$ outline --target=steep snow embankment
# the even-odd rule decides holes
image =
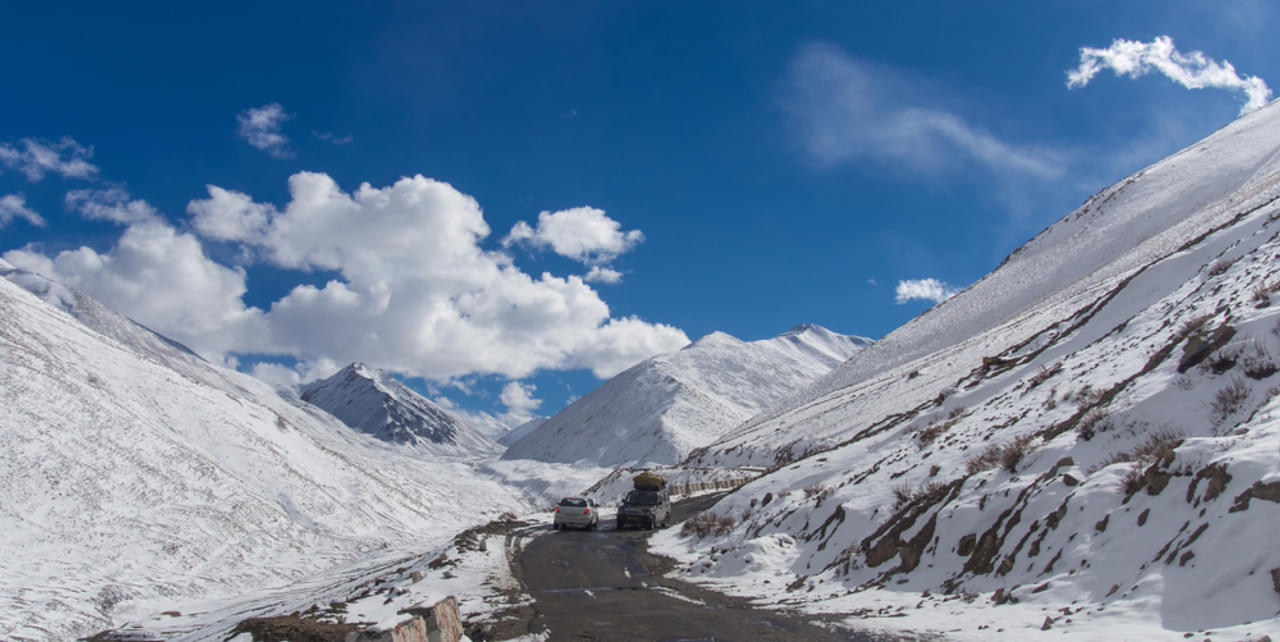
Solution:
[[[871,342],[866,339],[838,334],[817,326],[803,325],[770,339],[746,343],[719,331],[706,336],[677,352],[651,358],[612,378],[547,421],[508,449],[503,458],[567,462],[585,460],[596,465],[671,464],[680,460],[693,449],[706,444],[757,413],[795,393]]]
[[[1090,639],[1214,639],[1255,639],[1280,633],[1280,552],[1267,541],[1280,519],[1280,271],[1279,108],[1273,104],[1115,187],[1045,232],[980,284],[1010,286],[1015,303],[991,295],[991,308],[1017,313],[984,332],[971,333],[973,288],[890,336],[922,338],[957,314],[955,343],[915,359],[878,355],[882,369],[851,377],[852,383],[818,395],[756,422],[690,460],[720,464],[776,459],[777,469],[720,502],[714,512],[733,518],[734,527],[719,534],[706,522],[703,536],[662,533],[654,546],[681,559],[686,576],[788,606],[849,615],[863,625],[940,633],[951,639],[1020,639],[1068,632]],[[1054,287],[1076,268],[1061,250],[1093,237],[1098,227],[1133,244],[1109,260],[1086,252],[1082,260],[1103,266],[1063,289],[1034,295],[1016,288],[1012,264],[1030,271],[1021,278]],[[1167,231],[1145,219],[1158,214],[1170,217]],[[1151,209],[1135,195],[1144,194],[1165,209]],[[843,374],[858,370],[860,354]]]
[[[501,447],[384,372],[359,363],[353,363],[331,376],[305,385],[301,390],[301,399],[332,414],[348,426],[386,442],[411,445],[436,455],[469,456],[496,456]]]
[[[477,477],[464,465],[435,463],[352,431],[332,418],[285,399],[256,379],[208,364],[109,311],[65,291],[44,293],[80,313],[93,312],[107,337],[5,279],[0,281],[0,442],[0,551],[0,638],[68,639],[111,626],[135,616],[281,584],[389,548],[415,550],[436,545],[459,529],[502,512],[528,509],[504,485]]]

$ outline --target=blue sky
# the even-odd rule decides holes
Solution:
[[[627,364],[719,329],[749,341],[772,336],[798,323],[816,323],[841,332],[878,338],[994,268],[1009,252],[1103,187],[1229,123],[1280,74],[1273,2],[908,3],[349,3],[112,6],[90,3],[8,7],[0,28],[0,252],[11,262],[51,273],[207,355],[278,382],[306,380],[357,359],[398,372],[440,401],[513,421],[531,413],[551,414]],[[1069,89],[1068,74],[1084,64],[1097,73]]]

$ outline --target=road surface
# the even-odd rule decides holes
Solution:
[[[524,533],[530,537],[512,564],[513,571],[535,603],[526,611],[523,626],[527,632],[549,631],[551,641],[712,640],[848,640],[871,641],[884,638],[816,624],[816,619],[785,612],[755,609],[747,601],[704,590],[690,584],[661,577],[672,568],[670,560],[647,553],[648,531],[614,531],[613,520],[603,520],[598,531],[553,531],[550,525],[534,527]],[[716,502],[718,495],[691,499],[675,504],[672,522],[678,522]],[[507,635],[526,631],[502,631]]]

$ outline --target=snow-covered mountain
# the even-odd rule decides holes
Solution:
[[[872,342],[867,338],[842,335],[814,325],[801,325],[770,339],[744,342],[722,332],[711,333],[677,352],[653,357],[624,371],[561,411],[508,449],[503,458],[567,462],[583,460],[605,466],[641,463],[673,464],[684,458],[690,451],[712,441],[759,412],[788,398]]]
[[[685,575],[789,606],[870,619],[873,626],[940,632],[948,639],[1025,639],[1074,633],[1085,639],[1200,639],[1256,639],[1280,633],[1280,551],[1269,541],[1280,519],[1280,211],[1280,103],[1273,103],[1102,192],[1020,248],[990,275],[854,356],[800,396],[759,416],[688,459],[688,465],[769,465],[775,469],[720,502],[714,511],[733,525],[718,532],[710,519],[699,534],[663,533],[654,547],[683,559]]]
[[[409,552],[438,545],[459,530],[503,511],[526,511],[530,505],[503,485],[461,463],[437,462],[415,449],[381,442],[352,430],[330,416],[247,375],[213,365],[81,295],[0,262],[0,336],[0,526],[0,639],[74,639],[142,614],[167,610],[188,612],[191,605],[284,583],[386,550]]]
[[[511,429],[506,433],[500,436],[497,441],[500,444],[508,447],[518,442],[538,428],[548,419],[545,417],[537,417]]]
[[[303,386],[300,393],[302,399],[330,413],[349,426],[383,441],[416,446],[436,454],[471,456],[496,456],[501,447],[381,370],[371,368],[361,363],[353,363],[331,376]]]

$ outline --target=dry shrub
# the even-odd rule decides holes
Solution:
[[[1178,331],[1180,337],[1184,338],[1198,331],[1205,326],[1206,323],[1213,318],[1213,314],[1201,314],[1189,319],[1182,324]]]
[[[1122,481],[1122,487],[1126,496],[1127,497],[1137,493],[1145,485],[1145,473],[1141,467],[1134,467],[1125,477]]]
[[[1112,424],[1109,413],[1103,409],[1094,407],[1087,412],[1078,420],[1076,428],[1077,432],[1081,439],[1086,441],[1091,440],[1098,432],[1105,432],[1112,428]]]
[[[927,446],[937,439],[951,424],[948,422],[940,422],[931,425],[917,433],[916,437],[922,446]]]
[[[699,513],[684,522],[681,528],[681,535],[686,537],[693,536],[704,538],[710,535],[723,536],[731,532],[736,521],[731,515],[719,516],[710,511]]]
[[[1049,365],[1042,365],[1037,373],[1031,376],[1028,382],[1028,389],[1034,389],[1062,370],[1062,364],[1059,362]]]
[[[1243,372],[1247,377],[1257,380],[1269,377],[1277,372],[1277,365],[1266,347],[1260,342],[1254,341],[1250,349],[1245,351],[1240,360]]]
[[[1162,460],[1167,461],[1173,460],[1175,448],[1183,441],[1182,433],[1169,428],[1162,428],[1152,434],[1132,451],[1132,459],[1147,465]]]
[[[1018,465],[1030,450],[1030,445],[1035,439],[1034,435],[1023,435],[1003,444],[992,444],[978,454],[966,461],[966,471],[971,475],[987,470],[998,465],[1008,472],[1015,473]]]
[[[1217,426],[1242,408],[1250,393],[1249,385],[1242,379],[1236,376],[1230,383],[1215,394],[1211,406],[1211,422]]]
[[[1174,456],[1174,452],[1183,439],[1183,432],[1165,427],[1149,434],[1147,438],[1132,450],[1116,453],[1102,463],[1103,467],[1117,463],[1132,462],[1137,462],[1136,469],[1141,477],[1141,469],[1157,461],[1171,461]]]
[[[1001,450],[1000,457],[1000,462],[1003,469],[1010,473],[1016,473],[1018,465],[1025,456],[1030,450],[1030,445],[1035,438],[1033,435],[1021,435],[1006,443]]]
[[[976,455],[969,458],[966,462],[966,471],[971,475],[987,470],[995,466],[1000,460],[1002,446],[997,444],[992,444]]]
[[[1235,367],[1239,361],[1243,352],[1243,348],[1238,344],[1236,345],[1226,346],[1214,352],[1200,364],[1199,368],[1202,373],[1211,373],[1217,375],[1223,374]]]
[[[1223,274],[1230,268],[1234,261],[1223,259],[1214,262],[1208,269],[1208,276],[1213,277]]]
[[[909,503],[914,497],[914,491],[909,482],[904,482],[893,487],[892,492],[895,500],[894,507],[897,508]]]

